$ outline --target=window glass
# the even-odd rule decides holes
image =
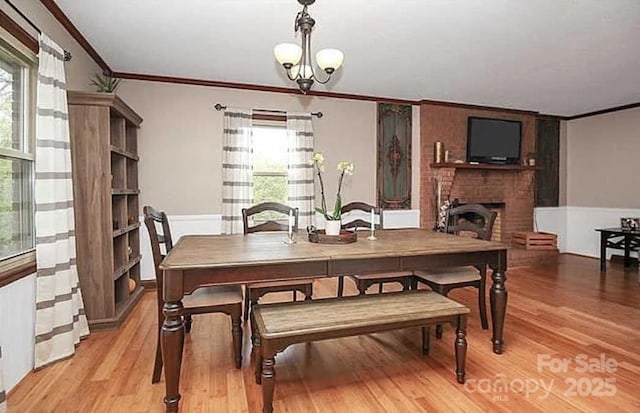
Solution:
[[[266,202],[276,202],[287,204],[287,134],[285,126],[253,126],[253,190],[254,204]],[[284,218],[279,214],[271,212],[267,212],[254,216],[256,220],[279,219]]]
[[[25,88],[26,79],[25,72],[28,69],[17,61],[10,58],[4,52],[0,56],[0,148],[12,149],[19,151],[24,151],[28,149],[26,142],[25,101],[26,97]]]
[[[34,248],[34,210],[33,193],[34,181],[33,173],[34,165],[30,142],[29,126],[30,104],[31,88],[35,86],[30,83],[32,67],[10,49],[0,46],[0,260],[26,252]]]
[[[11,159],[0,157],[0,259],[9,257],[32,249],[34,245],[32,182],[32,162],[19,159]]]

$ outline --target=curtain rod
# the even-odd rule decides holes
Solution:
[[[286,115],[286,111],[279,110],[259,109],[252,109],[255,111],[272,113],[276,113]],[[227,108],[227,106],[217,103],[212,107],[215,108],[218,112]],[[310,115],[315,116],[319,118],[323,118],[323,113],[321,112],[311,112]]]
[[[42,33],[38,26],[36,26],[34,22],[30,19],[9,0],[5,0],[6,3],[25,21],[34,29],[40,34]],[[65,50],[64,53],[64,61],[70,61],[72,57],[71,53]]]

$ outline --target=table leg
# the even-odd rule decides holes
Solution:
[[[179,383],[184,341],[185,329],[182,316],[183,305],[181,301],[164,303],[163,312],[165,317],[162,329],[162,354],[165,372],[166,392],[164,400],[166,407],[166,413],[177,413],[180,398],[179,389]]]
[[[275,384],[275,356],[270,354],[263,357],[262,364],[262,370],[261,374],[262,378],[263,404],[263,413],[273,413],[273,399]]]
[[[422,329],[422,351],[423,355],[428,356],[430,351],[430,326],[423,326]]]
[[[252,361],[254,365],[255,379],[256,384],[262,384],[261,378],[262,372],[262,358],[261,339],[257,332],[254,319],[252,314],[251,321],[252,319]]]
[[[467,347],[466,332],[466,315],[458,316],[458,320],[456,328],[456,338],[454,343],[456,366],[456,374],[458,383],[464,384],[465,380],[465,371]]]
[[[490,300],[492,319],[492,324],[493,334],[492,341],[494,353],[499,354],[503,353],[503,330],[507,305],[506,274],[502,269],[497,270],[495,268],[492,273],[492,286],[490,292]]]
[[[606,272],[606,256],[607,244],[608,236],[603,232],[601,233],[600,248],[600,271],[602,272]]]
[[[631,237],[629,236],[625,236],[624,239],[624,244],[625,248],[624,253],[624,267],[627,268],[631,267],[631,261],[630,257],[631,247]]]

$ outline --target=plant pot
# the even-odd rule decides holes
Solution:
[[[341,220],[326,220],[325,223],[325,231],[326,235],[337,236],[340,234],[341,224]]]

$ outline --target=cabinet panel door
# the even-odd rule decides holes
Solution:
[[[386,209],[410,209],[411,205],[411,141],[412,109],[411,105],[399,105],[378,103],[377,156],[377,205]]]
[[[536,165],[541,168],[536,171],[536,206],[541,207],[553,207],[559,205],[559,134],[560,124],[558,120],[552,119],[537,119]]]

